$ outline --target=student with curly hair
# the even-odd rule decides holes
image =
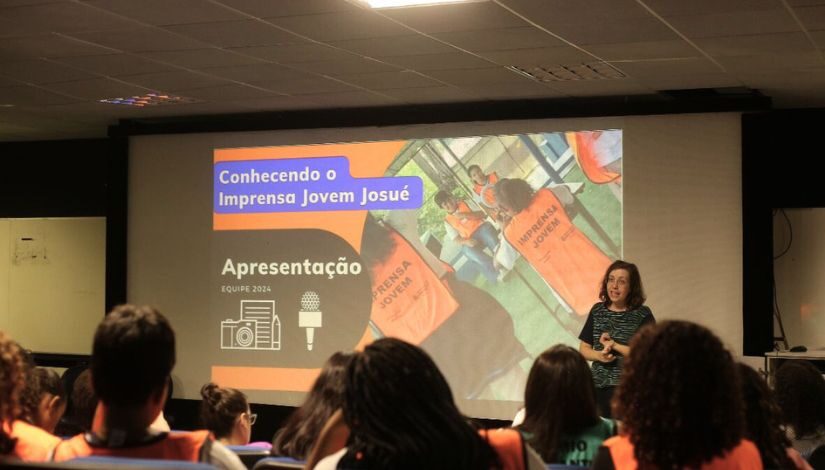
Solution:
[[[589,366],[581,354],[570,346],[557,345],[542,353],[535,361],[529,375],[525,391],[525,420],[518,428],[527,441],[541,456],[544,462],[583,466],[590,466],[602,442],[616,434],[616,422],[600,417],[596,406],[595,391]]]
[[[782,428],[782,418],[781,411],[772,392],[759,373],[749,366],[739,363],[738,368],[745,408],[745,437],[754,443],[759,450],[765,468],[808,470],[812,469],[796,450],[790,447],[790,441]]]
[[[0,330],[0,458],[11,457],[26,461],[45,461],[55,446],[59,443],[60,439],[42,429],[22,421],[21,395],[26,385],[26,379],[25,375],[28,369],[23,352],[17,343]]]
[[[344,394],[344,373],[351,354],[336,352],[325,363],[303,404],[291,414],[284,425],[275,435],[273,440],[272,455],[285,456],[300,460],[305,460],[323,427],[333,414],[337,410],[343,406]]]
[[[810,362],[793,360],[785,363],[778,368],[775,374],[775,389],[778,403],[782,410],[789,437],[794,448],[801,453],[803,457],[808,458],[816,448],[825,445],[825,382],[820,371]]]
[[[421,348],[394,338],[382,338],[365,347],[363,352],[355,353],[347,368],[345,376],[345,397],[342,412],[337,412],[326,425],[305,467],[323,470],[337,468],[354,469],[464,469],[468,470],[507,469],[543,469],[544,465],[539,457],[525,447],[520,434],[514,430],[477,432],[457,408],[448,384],[432,360]],[[339,450],[330,445],[330,440],[339,444],[343,429],[350,433],[346,447]]]
[[[630,343],[632,353],[626,359],[624,374],[614,397],[614,411],[623,419],[623,434],[607,440],[597,456],[593,469],[675,469],[688,468],[710,470],[734,469],[745,470],[763,468],[759,452],[754,444],[744,438],[744,410],[740,385],[734,361],[719,339],[707,328],[685,321],[666,321],[654,326],[643,328]]]
[[[622,260],[618,260],[609,265],[603,276],[599,296],[601,301],[592,306],[584,326],[579,336],[580,342],[579,350],[586,359],[592,361],[592,374],[596,389],[597,400],[602,416],[611,417],[611,399],[620,379],[624,359],[629,353],[629,344],[631,339],[640,328],[656,321],[651,311],[644,303],[646,299],[639,271],[636,265]]]

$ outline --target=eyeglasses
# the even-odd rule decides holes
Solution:
[[[257,419],[257,414],[255,413],[249,413],[247,414],[249,422],[250,425],[254,425]]]

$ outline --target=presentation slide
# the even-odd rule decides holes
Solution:
[[[609,263],[622,256],[622,130],[615,129],[300,145],[214,148],[212,168],[212,216],[208,313],[199,317],[199,357],[209,361],[212,380],[224,386],[272,394],[308,391],[324,361],[334,352],[358,350],[377,338],[396,337],[420,346],[431,355],[448,380],[458,402],[521,402],[526,378],[534,358],[549,346],[560,343],[578,345],[578,335],[592,305],[598,301],[600,282]]]

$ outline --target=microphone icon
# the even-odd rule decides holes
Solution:
[[[320,310],[320,297],[315,291],[306,291],[301,298],[301,309],[299,312],[299,328],[306,328],[307,344],[307,349],[311,351],[313,349],[314,335],[314,329],[322,327],[322,313]]]

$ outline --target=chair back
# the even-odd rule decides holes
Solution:
[[[234,445],[226,447],[238,456],[242,462],[248,469],[252,469],[258,461],[259,461],[270,456],[270,450],[262,447],[251,445]]]
[[[270,457],[258,461],[253,468],[253,470],[288,470],[303,469],[306,462],[286,457]]]

